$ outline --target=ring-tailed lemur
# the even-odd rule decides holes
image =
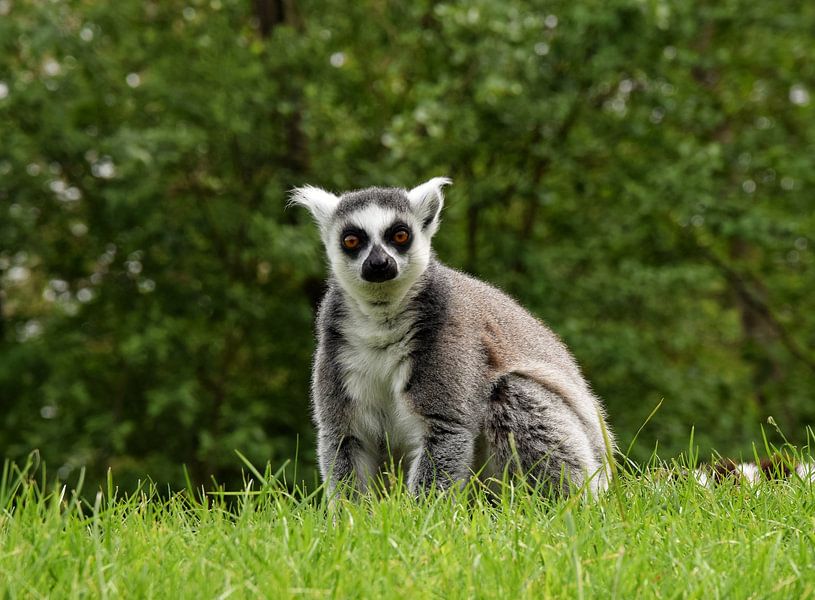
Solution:
[[[463,481],[484,466],[487,475],[501,476],[504,468],[524,471],[560,492],[579,485],[593,493],[607,488],[611,442],[602,405],[592,392],[572,355],[556,335],[503,292],[438,262],[431,248],[431,239],[439,227],[443,187],[451,180],[439,177],[411,189],[372,188],[336,195],[312,186],[294,189],[291,202],[308,207],[318,225],[330,264],[328,288],[317,315],[318,344],[313,364],[312,393],[314,417],[318,431],[318,454],[322,476],[332,491],[340,481],[353,481],[361,491],[390,454],[406,461],[408,487],[415,493],[435,485],[439,490]]]
[[[757,462],[741,462],[728,458],[721,459],[712,463],[701,465],[691,471],[690,475],[701,486],[708,487],[729,481],[737,484],[755,485],[763,481],[780,481],[792,479],[799,479],[805,482],[815,484],[815,463],[805,460],[799,460],[787,453],[778,453]]]

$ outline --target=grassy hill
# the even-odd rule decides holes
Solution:
[[[202,598],[317,597],[344,598],[584,598],[688,597],[695,598],[807,598],[815,593],[815,486],[794,476],[784,481],[762,481],[753,485],[726,482],[704,488],[676,468],[672,471],[622,472],[610,492],[598,500],[543,498],[521,482],[506,482],[499,496],[490,496],[473,483],[460,493],[415,500],[398,483],[390,492],[355,503],[341,502],[334,511],[327,508],[319,493],[291,492],[281,479],[255,472],[243,492],[198,494],[192,491],[166,496],[147,486],[140,492],[119,498],[112,481],[89,502],[60,488],[42,493],[28,471],[7,464],[0,491],[0,598],[73,597]]]

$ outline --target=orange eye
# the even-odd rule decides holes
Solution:
[[[351,250],[355,249],[359,246],[360,242],[360,238],[357,236],[352,234],[348,234],[343,238],[342,243],[345,248]]]
[[[399,245],[405,244],[410,238],[409,232],[403,229],[400,229],[395,232],[392,237],[393,242]]]

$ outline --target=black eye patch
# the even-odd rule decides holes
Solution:
[[[368,245],[369,239],[364,230],[353,226],[348,226],[343,229],[339,237],[340,246],[341,250],[349,256],[354,258],[359,255],[360,251]]]
[[[410,227],[402,221],[397,221],[385,230],[383,237],[384,241],[401,253],[406,252],[412,244],[413,238],[413,233]]]

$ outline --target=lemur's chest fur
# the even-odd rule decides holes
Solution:
[[[371,448],[389,449],[395,453],[411,453],[419,447],[424,431],[424,423],[412,406],[405,392],[405,388],[412,373],[412,362],[410,356],[412,348],[412,319],[406,316],[396,319],[373,319],[349,316],[341,327],[345,343],[340,351],[339,360],[343,367],[344,387],[351,400],[351,433]]]

